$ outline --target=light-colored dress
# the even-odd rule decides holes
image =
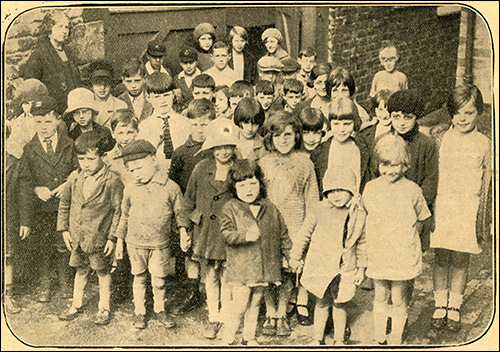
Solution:
[[[452,126],[443,137],[440,149],[438,191],[435,206],[435,230],[431,236],[431,247],[447,249],[462,252],[477,254],[481,252],[476,235],[476,221],[481,195],[489,181],[485,176],[489,174],[491,165],[490,155],[491,151],[490,140],[476,130],[464,135],[457,131]]]
[[[362,204],[367,214],[365,229],[366,233],[367,266],[366,275],[371,278],[381,280],[411,280],[420,274],[422,270],[422,253],[420,239],[417,227],[417,221],[423,221],[431,216],[420,188],[417,184],[403,177],[394,183],[391,183],[380,177],[367,183],[362,198]]]
[[[386,89],[392,92],[392,93],[404,89],[408,89],[408,83],[407,78],[405,74],[397,70],[390,72],[385,71],[387,70],[383,70],[376,73],[373,80],[371,89],[370,96],[374,96],[380,91]]]

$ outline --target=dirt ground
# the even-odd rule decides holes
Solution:
[[[207,340],[203,338],[204,327],[207,319],[206,305],[201,307],[184,316],[176,318],[177,326],[172,329],[165,329],[150,316],[148,327],[142,331],[132,327],[133,305],[131,298],[120,302],[114,298],[112,302],[112,315],[110,324],[106,326],[96,326],[92,320],[97,311],[98,291],[96,278],[93,274],[86,291],[83,314],[71,322],[60,321],[56,316],[67,308],[71,301],[56,295],[49,304],[35,302],[33,288],[27,288],[23,294],[15,297],[22,309],[19,314],[2,316],[2,321],[6,318],[8,329],[3,326],[2,335],[13,333],[18,340],[29,346],[45,347],[52,346],[95,347],[172,346],[221,346],[221,339]],[[404,341],[404,345],[433,346],[454,345],[473,340],[481,336],[488,327],[492,318],[493,304],[492,250],[484,246],[483,254],[471,257],[470,274],[462,312],[463,329],[455,334],[446,331],[437,333],[428,327],[433,305],[431,264],[433,260],[431,250],[424,254],[424,273],[417,278]],[[355,297],[348,305],[348,318],[353,331],[348,345],[360,347],[372,345],[372,309],[373,291],[358,290]],[[306,346],[312,342],[313,326],[298,326],[295,316],[291,317],[292,336],[285,338],[263,336],[260,334],[261,320],[257,332],[257,340],[261,345],[274,346]],[[174,283],[169,285],[166,303],[167,308],[183,296],[186,292],[180,285]],[[327,345],[332,344],[332,336],[327,336],[326,341]],[[149,311],[153,307],[150,298],[147,303]]]

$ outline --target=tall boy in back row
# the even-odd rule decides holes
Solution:
[[[25,145],[21,161],[20,188],[34,193],[34,197],[24,194],[26,198],[21,201],[26,202],[33,202],[33,209],[37,210],[33,220],[33,235],[36,239],[39,251],[40,285],[37,296],[39,302],[49,302],[53,293],[51,281],[56,273],[59,277],[60,289],[64,297],[71,297],[69,255],[62,238],[56,230],[59,202],[68,176],[77,166],[77,159],[74,148],[74,142],[66,135],[58,132],[57,128],[60,119],[56,109],[56,102],[51,96],[41,96],[33,103],[32,112],[37,132],[30,142]]]

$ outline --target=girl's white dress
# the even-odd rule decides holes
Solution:
[[[443,137],[440,149],[438,191],[435,206],[435,230],[431,235],[430,248],[440,248],[462,252],[477,254],[481,252],[476,235],[476,219],[480,202],[481,194],[485,189],[485,178],[490,168],[490,140],[476,130],[464,135],[451,127]]]

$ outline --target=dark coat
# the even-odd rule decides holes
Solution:
[[[179,223],[179,227],[192,228],[192,247],[194,255],[207,259],[213,259],[226,260],[225,244],[220,233],[220,215],[221,209],[227,200],[231,199],[232,195],[229,191],[226,182],[215,181],[216,165],[215,158],[211,157],[199,162],[194,169],[187,186],[183,201],[181,214]]]
[[[72,239],[72,244],[75,250],[79,245],[84,252],[89,253],[93,253],[103,250],[108,239],[111,240],[115,238],[114,236],[121,214],[121,204],[123,193],[123,185],[118,175],[105,166],[106,169],[100,180],[100,184],[94,194],[86,200],[82,194],[84,178],[83,171],[75,171],[68,177],[68,183],[63,192],[59,205],[57,228],[58,231],[69,231]]]
[[[113,149],[116,143],[113,137],[112,136],[111,132],[107,127],[99,125],[93,121],[92,122],[92,130],[105,136],[106,142],[105,147],[104,145],[105,150],[103,151],[107,152]],[[76,141],[76,140],[82,133],[80,126],[77,124],[75,124],[72,129],[68,132],[68,136],[72,139]]]
[[[205,150],[195,155],[201,148],[203,143],[198,143],[194,141],[190,135],[186,143],[174,150],[169,171],[169,178],[177,183],[180,187],[183,194],[184,194],[190,177],[196,165],[202,160],[208,157],[212,154],[212,150]]]
[[[180,91],[179,102],[180,110],[187,108],[188,103],[193,99],[192,88],[188,87],[184,77],[180,78],[179,79],[179,74],[174,77],[174,87]]]
[[[243,79],[253,84],[257,82],[258,75],[257,70],[257,60],[255,56],[246,48],[244,48],[242,54],[243,52],[243,69],[244,75]],[[232,69],[234,69],[233,57],[232,56],[227,65]]]
[[[33,190],[34,187],[47,187],[51,190],[56,188],[67,180],[68,176],[77,168],[78,162],[74,147],[74,141],[64,134],[59,134],[54,158],[52,159],[47,155],[36,133],[32,140],[25,145],[21,163],[20,187],[24,188],[24,194],[28,194],[27,189]],[[45,202],[35,197],[34,208],[39,212],[53,212],[58,211],[59,199],[53,197]],[[30,201],[25,199],[23,202]]]
[[[32,187],[20,188],[20,182],[21,164],[20,160],[9,154],[6,155],[5,170],[5,205],[5,219],[7,238],[10,239],[18,238],[19,228],[20,225],[31,227],[32,216],[33,212],[33,196]]]
[[[20,77],[25,79],[34,78],[39,80],[46,85],[49,93],[57,102],[57,112],[62,115],[67,107],[67,95],[71,90],[80,86],[81,82],[80,73],[75,63],[76,61],[65,51],[68,61],[63,62],[56,50],[50,42],[48,37],[40,40],[38,45],[33,52],[26,63],[20,69]]]
[[[139,123],[148,117],[153,113],[153,108],[151,104],[145,99],[142,111],[140,113],[135,111],[134,111],[132,101],[130,99],[129,93],[125,91],[125,92],[118,96],[118,98],[124,101],[127,105],[129,109],[133,111],[136,115]]]
[[[248,283],[281,281],[282,256],[288,258],[292,243],[283,218],[276,207],[267,199],[261,200],[261,207],[255,219],[248,204],[236,199],[231,199],[222,207],[221,222],[221,234],[226,244],[227,258],[225,278],[230,282]],[[246,237],[247,229],[256,222],[260,231],[260,237],[254,242],[247,242]]]

